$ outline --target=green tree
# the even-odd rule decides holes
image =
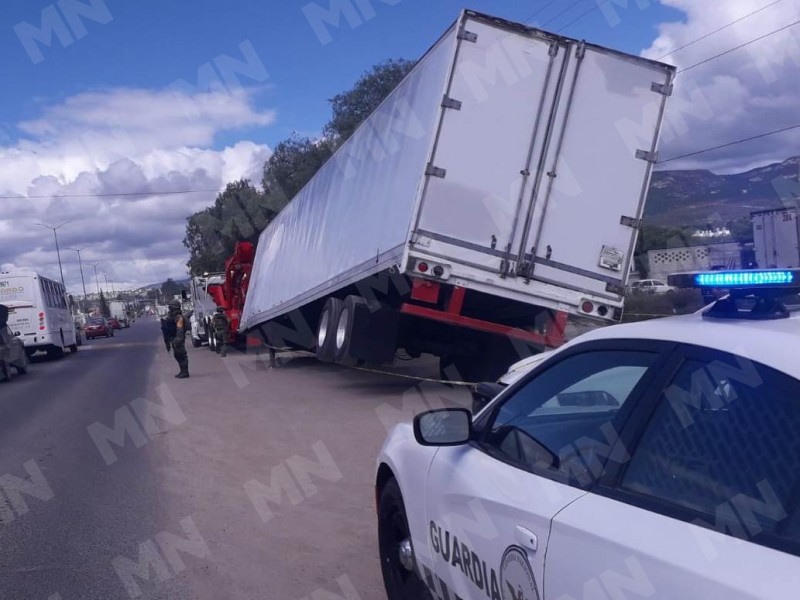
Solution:
[[[188,266],[193,275],[224,270],[225,259],[232,253],[236,242],[244,240],[256,243],[258,236],[282,206],[274,197],[256,188],[246,178],[227,184],[225,190],[217,196],[214,205],[194,214],[187,219],[186,234],[182,243],[189,249],[190,255]]]
[[[279,143],[264,166],[264,175],[262,181],[262,185],[272,206],[280,210],[295,196],[316,173],[332,154],[329,144],[323,141],[316,142],[306,138],[293,137]]]
[[[249,241],[256,244],[260,233],[267,225],[308,182],[331,156],[333,152],[388,95],[413,67],[414,62],[400,59],[386,61],[375,66],[358,80],[352,89],[337,95],[330,100],[333,115],[325,126],[323,138],[318,140],[295,136],[278,143],[263,168],[262,189],[258,189],[244,179],[228,184],[225,190],[218,195],[214,204],[188,218],[183,242],[191,254],[187,265],[193,275],[223,270],[226,257],[231,255],[237,241]]]
[[[183,285],[176,282],[171,278],[168,278],[160,287],[163,301],[167,303],[173,300],[175,296],[179,296],[182,290],[187,288]]]
[[[403,59],[391,59],[378,64],[361,76],[352,89],[334,96],[330,101],[332,109],[332,117],[324,129],[325,135],[338,144],[349,138],[356,129],[378,106],[411,70],[415,62]]]
[[[749,243],[754,241],[752,218],[748,216],[745,216],[729,222],[727,226],[731,233],[731,238],[735,241],[742,243]]]
[[[110,309],[105,297],[103,291],[100,292],[99,307],[99,311],[102,316],[106,317],[110,317]]]

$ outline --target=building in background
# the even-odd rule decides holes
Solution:
[[[724,269],[729,270],[747,268],[752,268],[754,259],[752,245],[735,242],[719,242],[721,243],[705,244],[652,250],[648,251],[649,277],[655,279],[666,281],[668,275],[683,272],[704,271]]]

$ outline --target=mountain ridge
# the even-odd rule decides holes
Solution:
[[[796,185],[800,180],[800,154],[782,161],[738,173],[719,175],[705,169],[655,171],[653,175],[643,220],[649,225],[672,226],[703,226],[709,223],[723,223],[749,216],[752,211],[783,207],[783,203],[776,185]],[[795,199],[792,205],[797,205],[799,199]]]

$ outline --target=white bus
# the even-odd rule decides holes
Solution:
[[[69,348],[72,353],[77,352],[77,337],[74,323],[68,306],[66,292],[62,284],[30,271],[0,272],[0,302],[9,308],[9,319],[8,324],[15,336],[22,340],[29,356],[38,351],[45,351],[51,359],[63,356],[65,349]]]

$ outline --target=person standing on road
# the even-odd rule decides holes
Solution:
[[[212,323],[216,344],[217,351],[223,358],[226,357],[227,351],[227,346],[226,346],[229,334],[229,323],[222,307],[217,307],[216,312],[213,318]]]
[[[177,301],[173,301],[168,305],[169,311],[165,324],[161,326],[164,333],[165,340],[169,340],[175,359],[179,365],[180,371],[175,377],[181,379],[190,377],[188,369],[188,356],[185,345],[186,337],[185,321],[181,311],[181,304]]]

